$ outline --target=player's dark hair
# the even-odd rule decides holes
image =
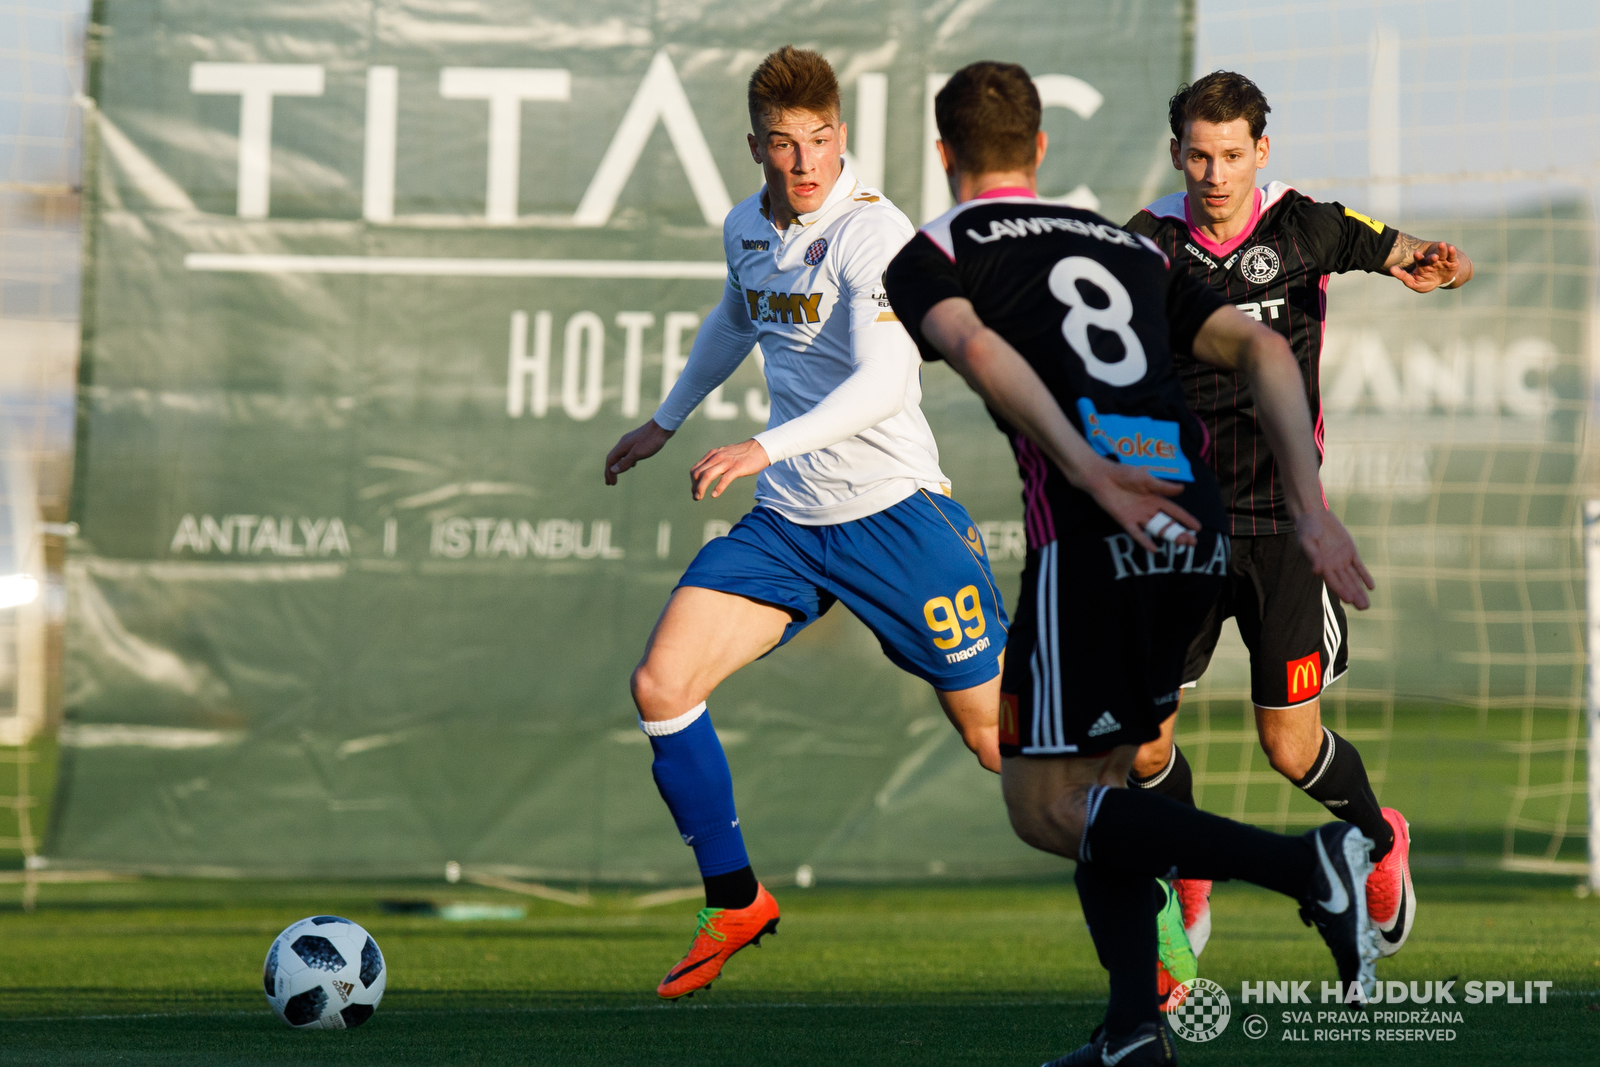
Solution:
[[[955,72],[935,97],[934,108],[938,132],[963,171],[971,174],[1026,169],[1034,165],[1042,110],[1038,92],[1028,72],[1021,65],[980,60]]]
[[[1174,138],[1182,142],[1187,124],[1196,120],[1220,124],[1242,119],[1246,120],[1253,141],[1259,140],[1266,128],[1267,115],[1271,110],[1264,94],[1253,81],[1239,73],[1218,70],[1182,86],[1169,102],[1169,123]]]
[[[766,57],[753,73],[748,84],[748,105],[753,131],[759,130],[786,110],[801,110],[837,118],[840,114],[840,91],[833,69],[826,59],[817,52],[786,45]]]

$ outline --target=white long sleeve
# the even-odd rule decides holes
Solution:
[[[871,323],[850,332],[852,373],[808,412],[754,436],[774,463],[838,444],[899,414],[903,410],[910,378],[919,372],[921,360],[913,342],[897,322]]]
[[[881,281],[889,262],[916,230],[880,192],[857,183],[847,164],[822,207],[779,230],[766,210],[763,192],[742,201],[725,219],[723,237],[729,275],[722,301],[700,329],[684,372],[656,416],[663,428],[674,429],[759,344],[770,407],[766,428],[755,436],[772,462],[756,478],[755,502],[800,525],[821,526],[853,521],[895,505],[917,491],[948,492],[949,484],[939,467],[937,445],[921,411],[920,354],[893,314]]]
[[[654,421],[665,430],[676,431],[711,391],[727,380],[750,353],[756,341],[757,331],[746,312],[745,302],[737,289],[730,284],[725,286],[723,297],[699,327],[684,369],[654,415]]]

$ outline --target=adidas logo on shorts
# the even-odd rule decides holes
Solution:
[[[1121,729],[1121,725],[1108,711],[1103,713],[1089,729],[1086,734],[1091,737],[1096,737],[1113,732]]]

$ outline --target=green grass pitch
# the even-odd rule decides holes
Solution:
[[[1061,883],[1002,886],[828,887],[780,892],[784,915],[779,935],[737,957],[712,989],[685,1003],[660,1004],[651,990],[689,941],[696,901],[639,909],[624,892],[597,893],[595,906],[580,909],[463,885],[152,881],[43,887],[35,914],[22,912],[18,885],[0,887],[0,1064],[693,1064],[761,1065],[1036,1064],[1078,1045],[1103,1012],[1105,986],[1064,868]],[[1182,1062],[1200,1064],[1595,1064],[1600,1030],[1600,898],[1576,899],[1567,880],[1434,873],[1419,877],[1420,918],[1406,951],[1380,966],[1380,977],[1404,980],[1478,979],[1554,981],[1547,1005],[1464,1005],[1453,1043],[1284,1043],[1284,1025],[1281,1005],[1245,1008],[1237,1002],[1240,981],[1312,979],[1313,1000],[1332,967],[1327,953],[1283,898],[1245,886],[1218,886],[1214,935],[1201,967],[1236,999],[1229,1029],[1208,1044],[1177,1043]],[[269,1013],[260,986],[261,962],[272,937],[292,920],[328,911],[365,924],[381,943],[390,969],[387,995],[372,1022],[351,1032],[292,1032]],[[460,923],[382,913],[377,901],[393,898],[526,904],[523,920]],[[1270,1022],[1265,1038],[1249,1040],[1240,1022],[1247,1011],[1260,1011]]]

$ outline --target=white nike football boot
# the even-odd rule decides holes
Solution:
[[[1143,1067],[1171,1067],[1176,1061],[1170,1032],[1164,1022],[1145,1022],[1124,1038],[1108,1038],[1102,1026],[1096,1028],[1091,1037],[1090,1042],[1071,1053],[1047,1063],[1043,1067]]]
[[[1334,956],[1342,988],[1348,991],[1352,982],[1357,982],[1369,998],[1376,991],[1375,963],[1379,955],[1380,936],[1368,915],[1365,885],[1373,866],[1370,856],[1371,840],[1350,824],[1335,821],[1304,835],[1314,850],[1316,864],[1311,886],[1301,903],[1300,916],[1307,926],[1315,925]]]

